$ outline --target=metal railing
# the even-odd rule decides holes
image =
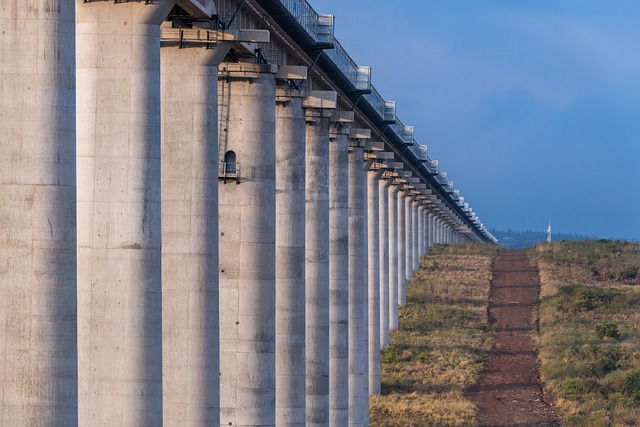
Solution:
[[[358,66],[352,58],[348,55],[346,51],[338,41],[334,39],[334,48],[325,52],[326,54],[347,79],[352,84],[356,91],[368,92],[371,88],[371,71],[370,67],[364,66]]]
[[[385,101],[379,93],[375,88],[376,87],[371,86],[371,91],[363,96],[364,100],[372,107],[382,121],[386,123],[391,123],[395,122],[396,118],[396,105],[395,101]]]
[[[322,15],[317,13],[306,0],[279,0],[290,13],[312,38],[316,43],[323,44],[330,44],[334,42],[333,31],[334,23],[334,19],[333,15]]]

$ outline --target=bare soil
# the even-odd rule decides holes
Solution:
[[[539,377],[539,366],[531,335],[537,326],[537,314],[540,285],[537,269],[529,264],[525,250],[504,250],[494,264],[490,295],[489,312],[489,319],[497,334],[496,342],[485,363],[485,369],[476,385],[469,392],[468,398],[479,408],[478,423],[484,427],[513,426],[548,427],[559,426],[559,418],[551,399],[544,394]]]

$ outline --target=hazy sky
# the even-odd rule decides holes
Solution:
[[[336,37],[359,65],[372,65],[372,82],[385,99],[397,101],[398,115],[405,125],[415,125],[417,142],[429,146],[429,157],[440,160],[440,165],[488,228],[545,231],[550,218],[555,231],[605,237],[640,238],[640,201],[638,197],[640,171],[640,1],[634,0],[437,0],[310,0],[317,12],[336,15]]]

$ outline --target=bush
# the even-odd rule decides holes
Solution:
[[[596,323],[595,330],[599,338],[610,337],[616,339],[620,339],[620,333],[617,324],[610,322],[597,324]]]
[[[633,283],[637,280],[639,271],[639,267],[628,267],[619,272],[619,278],[626,283]]]
[[[599,385],[597,381],[591,378],[568,378],[563,381],[561,387],[561,393],[565,398],[577,400],[584,399],[589,394],[599,389]]]
[[[592,362],[588,365],[587,372],[590,376],[603,377],[610,373],[619,369],[620,367],[619,362],[620,358],[620,354],[616,352],[609,354],[601,357]]]
[[[604,288],[584,287],[580,292],[577,301],[577,307],[579,311],[593,311],[610,305],[614,298],[620,294],[619,290],[612,288]]]
[[[640,401],[640,369],[636,369],[626,374],[625,382],[624,392],[636,402]]]

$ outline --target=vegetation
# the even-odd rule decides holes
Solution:
[[[530,250],[531,257],[538,264],[541,280],[540,330],[538,343],[542,380],[557,400],[557,406],[564,416],[563,426],[636,426],[640,417],[640,333],[640,292],[638,272],[640,267],[640,244],[616,241],[600,240],[598,241],[543,243]]]
[[[399,330],[391,335],[391,345],[382,351],[382,395],[372,397],[370,401],[370,420],[372,426],[475,426],[475,406],[464,397],[464,390],[476,381],[482,368],[483,354],[491,348],[493,336],[488,326],[487,309],[492,260],[497,256],[498,248],[487,245],[435,245],[421,262],[421,266],[407,286],[407,304],[399,310]]]

